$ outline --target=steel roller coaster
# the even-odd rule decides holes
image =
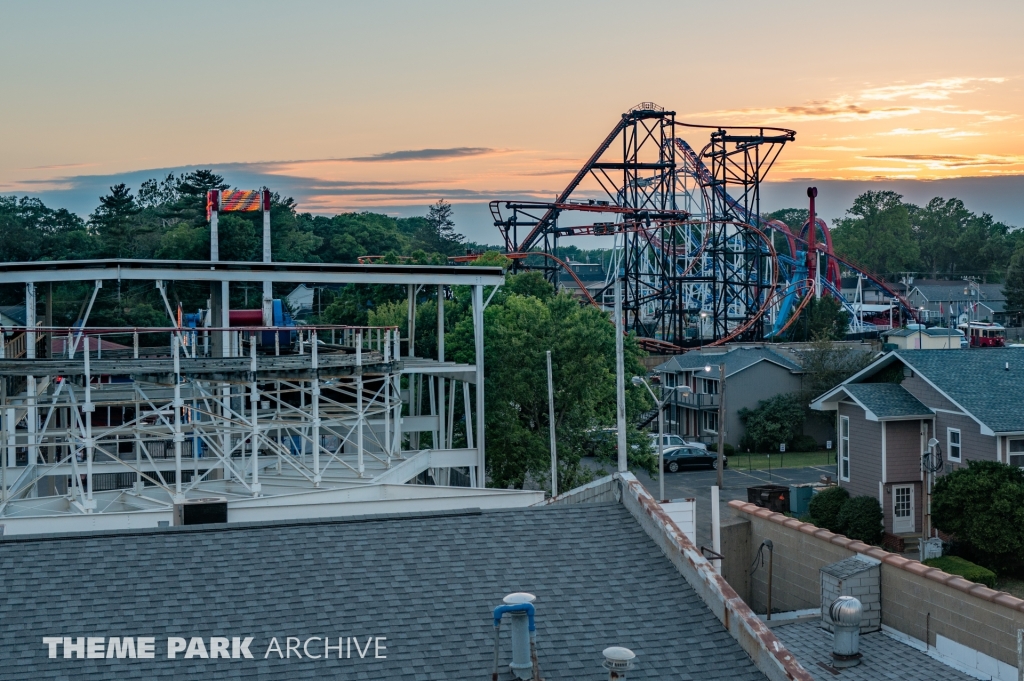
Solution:
[[[841,294],[841,270],[847,270],[892,300],[904,318],[915,318],[914,308],[881,278],[835,253],[827,224],[815,216],[795,230],[779,220],[761,220],[760,186],[785,144],[795,139],[795,131],[770,127],[704,126],[676,122],[674,113],[647,101],[627,111],[553,202],[491,201],[490,210],[516,270],[539,269],[553,282],[568,273],[594,305],[601,305],[617,278],[623,282],[625,326],[651,347],[667,350],[739,340],[754,341],[781,337],[813,298],[824,295],[836,298],[851,315],[851,332],[873,331],[860,309]],[[560,239],[587,236],[612,237],[614,257],[604,286],[590,291],[556,255]],[[709,132],[710,140],[698,151],[678,135],[682,129]]]

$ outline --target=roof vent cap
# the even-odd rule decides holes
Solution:
[[[627,648],[614,646],[604,649],[603,654],[605,661],[602,666],[611,672],[610,678],[624,678],[626,672],[634,668],[635,653]]]
[[[516,592],[508,595],[503,598],[503,602],[510,605],[513,605],[525,603],[532,603],[536,600],[536,596],[532,594],[524,592]]]

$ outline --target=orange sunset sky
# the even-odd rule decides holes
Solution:
[[[429,202],[440,195],[456,202],[483,201],[507,194],[554,195],[626,110],[640,101],[656,101],[690,123],[772,124],[798,130],[769,177],[773,180],[927,180],[1024,174],[1024,50],[1020,45],[1024,2],[548,2],[4,3],[0,34],[0,193],[37,194],[56,204],[90,182],[142,177],[138,172],[211,165],[227,176],[294,190],[304,210],[327,212]]]

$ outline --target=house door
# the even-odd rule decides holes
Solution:
[[[915,531],[914,522],[914,489],[913,485],[893,485],[893,534],[912,533]]]

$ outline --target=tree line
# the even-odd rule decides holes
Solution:
[[[903,272],[914,272],[920,277],[958,279],[964,276],[976,277],[983,282],[1005,282],[1014,255],[1020,253],[1018,260],[1024,258],[1024,231],[996,220],[988,212],[979,214],[968,210],[960,199],[935,197],[922,207],[905,201],[899,193],[887,190],[865,192],[856,198],[843,217],[834,220],[831,230],[835,251],[890,281],[898,281]],[[808,219],[808,210],[792,208],[773,212],[765,217],[781,220],[796,230]]]

